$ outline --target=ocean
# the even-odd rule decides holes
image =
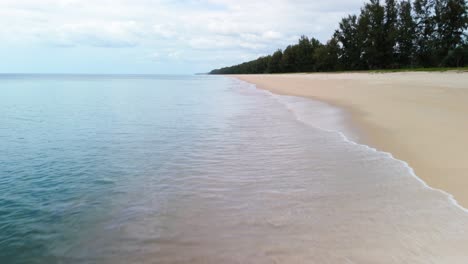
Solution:
[[[235,79],[219,76],[121,75],[24,75],[0,74],[0,263],[399,263],[468,263],[468,214],[446,193],[432,189],[419,179],[405,162],[394,159],[391,155],[358,143],[363,135],[349,124],[347,113],[325,103],[294,97],[275,95]]]

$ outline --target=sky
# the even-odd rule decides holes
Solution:
[[[236,64],[268,54],[295,42],[302,35],[316,38],[323,42],[330,38],[342,17],[359,11],[363,0],[226,0],[27,0],[0,0],[0,73],[80,73],[103,74],[136,73],[145,74],[184,74],[208,72],[212,69]]]

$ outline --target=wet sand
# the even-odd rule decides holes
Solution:
[[[409,73],[354,73],[332,74],[291,74],[269,75],[236,75],[235,77],[254,84],[258,87],[279,94],[306,97],[321,100],[346,109],[351,113],[351,120],[364,135],[359,141],[383,151],[392,153],[396,158],[408,162],[418,176],[432,187],[443,190],[453,195],[461,206],[468,208],[468,73],[452,72],[437,73],[417,72]]]

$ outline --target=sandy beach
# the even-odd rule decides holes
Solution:
[[[350,73],[328,74],[290,74],[268,75],[236,75],[235,77],[254,84],[258,87],[279,94],[306,97],[321,100],[348,110],[351,114],[351,121],[363,134],[360,143],[367,144],[383,151],[392,153],[394,157],[405,161],[414,169],[416,174],[430,186],[451,193],[462,207],[468,208],[468,137],[468,73],[454,72],[435,73],[423,72],[406,72],[404,73]]]

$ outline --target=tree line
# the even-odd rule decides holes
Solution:
[[[213,70],[210,74],[249,74],[334,71],[357,70],[393,69],[423,67],[460,67],[468,65],[468,36],[466,32],[468,25],[467,5],[465,0],[387,0],[383,3],[378,0],[371,0],[361,8],[359,16],[355,15],[350,15],[342,19],[332,37],[324,44],[314,38],[303,36],[299,39],[297,44],[287,46],[284,50],[280,49],[270,55],[234,66]]]

